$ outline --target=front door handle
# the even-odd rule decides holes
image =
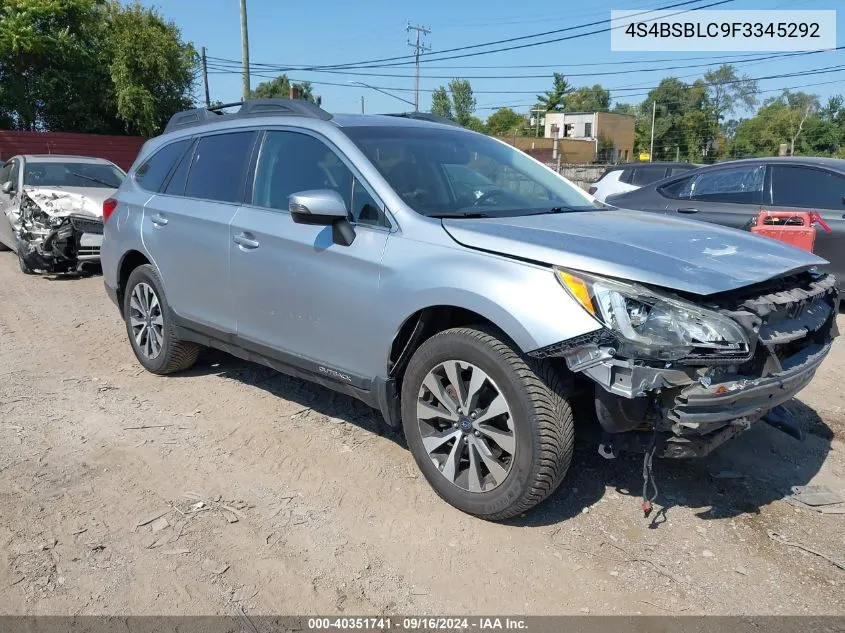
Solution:
[[[258,248],[260,244],[257,240],[253,239],[253,235],[246,233],[241,233],[234,236],[233,241],[237,244],[244,249],[248,249],[250,250]]]
[[[678,212],[684,214],[694,214],[699,212],[699,209],[695,208],[680,208],[679,207]]]
[[[158,213],[151,216],[151,221],[154,225],[159,226],[165,226],[168,222],[167,218],[163,214]]]

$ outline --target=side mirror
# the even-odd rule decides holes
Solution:
[[[332,230],[333,241],[338,244],[348,246],[352,244],[355,238],[355,230],[348,221],[348,210],[342,196],[334,190],[324,189],[326,190],[313,190],[294,193],[289,196],[289,209],[293,222],[300,224],[331,226]]]
[[[14,191],[14,184],[11,180],[4,183],[3,182],[2,188],[2,192],[5,194],[12,194]]]

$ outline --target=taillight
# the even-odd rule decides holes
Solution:
[[[591,195],[595,194],[597,190],[597,187],[593,186],[590,186],[588,190],[588,193]]]
[[[118,201],[113,198],[107,198],[103,203],[103,219],[104,223],[107,221],[117,207]]]

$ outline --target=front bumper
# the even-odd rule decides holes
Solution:
[[[607,330],[539,352],[538,357],[561,356],[571,371],[590,378],[595,385],[596,414],[605,434],[604,444],[623,450],[645,450],[657,433],[662,455],[668,457],[688,457],[705,455],[727,440],[739,434],[793,397],[809,383],[826,357],[838,332],[836,324],[839,296],[834,277],[806,274],[763,286],[764,293],[752,288],[719,298],[710,306],[729,315],[743,326],[754,346],[749,356],[739,359],[692,357],[673,363],[658,363],[616,357],[614,342],[606,340]]]
[[[673,422],[672,431],[677,435],[704,435],[724,426],[729,422],[739,419],[755,421],[770,410],[792,398],[810,382],[816,371],[830,351],[832,343],[821,345],[817,344],[809,346],[784,363],[783,371],[766,377],[753,380],[739,377],[705,386],[699,383],[684,388],[675,397],[674,406],[667,411],[667,418]]]

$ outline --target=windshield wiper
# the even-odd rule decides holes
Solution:
[[[71,171],[66,172],[76,177],[99,183],[111,188],[117,188],[113,184],[95,177]]]
[[[443,219],[451,219],[455,218],[468,219],[489,218],[493,216],[485,213],[472,211],[458,212],[449,212],[429,215],[428,217]]]

